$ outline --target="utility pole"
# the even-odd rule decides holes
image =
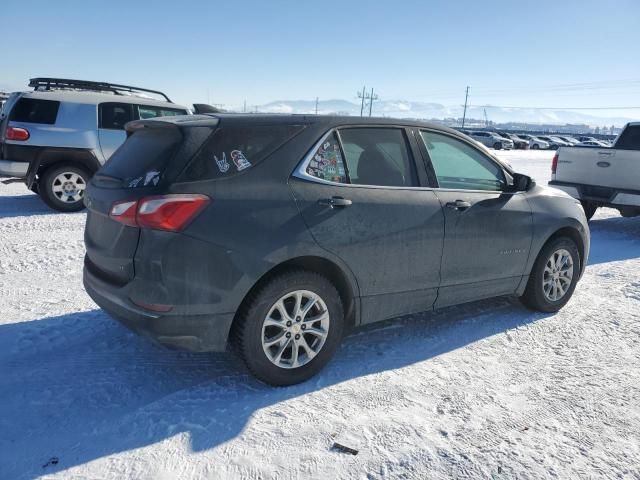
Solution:
[[[361,117],[364,116],[364,110],[366,105],[368,104],[369,110],[369,116],[373,115],[372,114],[372,107],[373,101],[378,99],[378,95],[374,94],[374,89],[372,88],[370,94],[366,92],[366,87],[363,87],[362,92],[358,92],[357,95],[361,100]]]
[[[464,128],[465,124],[467,107],[468,102],[469,88],[471,87],[467,86],[466,89],[465,100],[463,116],[462,124],[462,128]]]
[[[486,108],[484,108],[483,111],[484,111],[485,123],[485,127],[487,128],[489,127],[489,123],[486,111]]]
[[[244,100],[243,109],[243,113],[246,113],[246,99]]]
[[[360,116],[362,117],[363,116],[364,108],[364,104],[366,96],[365,92],[366,86],[363,86],[363,88],[362,93],[358,92],[358,97],[361,98],[361,112]]]
[[[316,97],[315,104],[315,115],[318,115],[318,105],[319,99],[320,98]]]
[[[378,100],[378,96],[376,95],[374,95],[374,90],[372,87],[369,101],[369,117],[373,116],[372,115],[372,107],[374,100]]]

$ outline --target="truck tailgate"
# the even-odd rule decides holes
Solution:
[[[638,180],[640,172],[640,152],[610,148],[576,147],[562,147],[558,152],[558,163],[554,180],[561,182],[607,187],[619,189],[640,190]]]

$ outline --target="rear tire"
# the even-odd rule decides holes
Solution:
[[[58,164],[47,169],[39,180],[38,185],[38,193],[46,204],[53,209],[62,212],[74,212],[82,210],[84,207],[83,200],[86,187],[90,178],[89,172],[82,168],[72,164]]]
[[[581,270],[581,261],[578,249],[574,241],[568,237],[558,237],[548,242],[540,252],[531,272],[524,294],[520,298],[523,304],[531,309],[547,313],[559,311],[570,299],[575,289]]]
[[[598,207],[596,204],[589,202],[585,201],[581,201],[581,204],[584,210],[587,220],[591,220],[591,219],[594,215]]]
[[[332,283],[322,275],[301,269],[295,269],[279,274],[250,294],[240,309],[232,330],[232,342],[247,367],[255,377],[265,383],[275,386],[285,386],[303,382],[318,373],[332,358],[342,339],[344,324],[344,309],[338,292]]]

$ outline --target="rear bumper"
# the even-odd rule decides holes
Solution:
[[[582,201],[591,202],[602,206],[625,207],[629,206],[640,207],[640,190],[619,189],[595,185],[589,185],[552,180],[547,185],[564,191],[573,197]]]
[[[85,289],[96,304],[129,329],[158,343],[170,348],[197,352],[226,350],[229,333],[234,315],[234,313],[210,315],[181,315],[161,314],[145,310],[132,303],[129,299],[127,285],[120,287],[105,282],[93,274],[85,267],[83,273],[83,281]]]
[[[27,174],[29,167],[29,162],[24,162],[8,160],[0,160],[0,177],[25,178]]]

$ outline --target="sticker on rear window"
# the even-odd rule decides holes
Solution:
[[[230,155],[238,171],[241,171],[247,168],[251,167],[251,163],[246,158],[242,151],[238,150],[233,150]]]
[[[148,171],[145,175],[144,186],[149,186],[147,185],[153,184],[154,186],[158,183],[160,176],[160,172],[156,170]]]
[[[224,151],[221,159],[218,159],[218,157],[214,155],[214,158],[217,165],[221,173],[226,173],[229,169],[230,165],[227,160],[226,158],[226,154]]]

